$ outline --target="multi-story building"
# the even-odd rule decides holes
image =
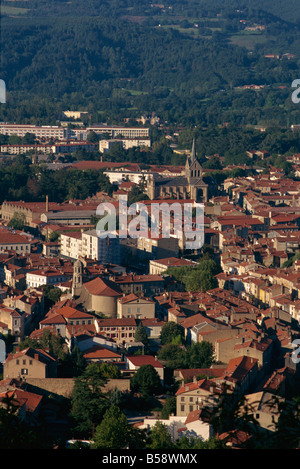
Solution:
[[[26,281],[27,287],[33,287],[37,288],[43,285],[53,285],[57,284],[71,280],[72,275],[67,274],[60,270],[48,268],[49,269],[45,269],[29,271],[26,274]]]
[[[81,249],[82,257],[87,257],[85,258],[101,262],[103,264],[120,264],[120,242],[118,236],[112,237],[99,237],[96,230],[90,230],[82,233],[82,245]]]
[[[15,251],[21,253],[30,253],[31,249],[31,244],[27,237],[21,235],[17,233],[9,232],[0,232],[0,253],[4,252],[5,251]]]
[[[118,137],[131,138],[129,139],[136,138],[145,137],[149,137],[149,128],[143,127],[130,127],[116,126],[98,125],[94,125],[87,128],[87,131],[92,131],[99,135],[104,134],[108,134],[113,138]]]
[[[100,140],[99,145],[99,151],[102,153],[109,150],[117,143],[121,144],[123,148],[127,150],[127,149],[135,147],[145,147],[150,148],[151,146],[151,140],[148,138],[126,138],[122,139],[106,139]]]
[[[61,256],[73,259],[77,259],[81,256],[82,250],[82,231],[73,231],[71,232],[65,232],[61,233],[60,238],[60,254]]]
[[[24,137],[27,133],[34,134],[36,138],[45,139],[49,139],[51,138],[60,140],[69,139],[69,132],[68,128],[65,128],[57,126],[39,126],[26,124],[26,125],[19,124],[15,124],[1,123],[0,126],[0,133],[6,135],[16,135],[20,137]]]
[[[132,293],[122,297],[118,299],[118,309],[117,313],[119,318],[126,317],[132,317],[136,319],[148,318],[153,319],[155,318],[156,305],[155,301],[149,298],[142,296],[138,296]]]

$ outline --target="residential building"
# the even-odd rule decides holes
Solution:
[[[90,230],[82,233],[82,238],[81,251],[82,257],[86,257],[88,259],[92,259],[101,263],[102,264],[120,264],[120,242],[119,238],[116,233],[111,233],[112,236],[100,237],[96,230]]]
[[[40,349],[34,349],[29,347],[21,351],[17,351],[8,355],[3,365],[3,375],[5,379],[10,378],[19,378],[23,379],[30,378],[53,378],[57,377],[57,362],[51,355]]]
[[[136,319],[144,319],[146,318],[151,319],[155,318],[156,306],[155,301],[149,298],[143,296],[139,296],[133,293],[120,297],[117,302],[118,306],[117,314],[118,318],[125,317],[132,317]]]

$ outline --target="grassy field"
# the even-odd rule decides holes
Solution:
[[[265,36],[259,33],[239,33],[241,34],[236,34],[231,36],[231,43],[238,46],[247,48],[249,50],[254,50],[256,44],[261,44],[265,43],[267,39],[266,38]]]
[[[1,12],[1,14],[5,14],[11,16],[19,15],[23,15],[26,14],[29,10],[30,9],[14,7],[6,6],[1,6],[0,10]]]

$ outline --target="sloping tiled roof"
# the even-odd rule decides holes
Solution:
[[[84,284],[84,286],[88,291],[91,295],[100,296],[104,296],[117,297],[122,295],[122,292],[120,288],[115,283],[108,280],[104,280],[100,277],[96,277],[96,278]]]
[[[162,364],[154,357],[149,355],[139,355],[135,356],[131,356],[127,357],[127,360],[131,362],[134,366],[138,366],[149,365],[149,364],[156,368],[164,368]]]

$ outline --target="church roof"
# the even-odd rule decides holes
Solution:
[[[96,277],[96,278],[84,284],[84,286],[88,291],[90,294],[98,296],[103,296],[118,297],[122,295],[122,292],[118,285],[115,284],[115,283],[105,279],[104,281],[101,277]]]

